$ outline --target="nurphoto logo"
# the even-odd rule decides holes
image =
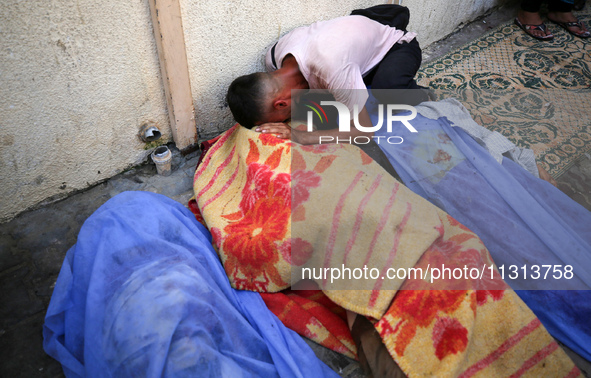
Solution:
[[[395,122],[407,128],[409,132],[416,133],[416,129],[410,122],[417,117],[417,111],[414,106],[397,103],[373,103],[369,112],[372,119],[371,126],[361,124],[359,120],[360,107],[357,103],[353,105],[353,117],[348,106],[341,102],[334,99],[318,98],[312,99],[304,97],[300,103],[300,110],[299,115],[303,116],[305,110],[306,128],[307,133],[320,129],[333,129],[337,127],[340,132],[350,132],[352,127],[364,133],[374,133],[378,135],[368,136],[358,136],[346,138],[330,136],[319,136],[319,144],[345,142],[359,144],[369,144],[372,139],[378,143],[383,142],[390,144],[402,144],[403,138],[394,134]]]
[[[399,121],[411,132],[418,132],[409,121],[414,119],[418,113],[413,106],[400,104],[388,104],[386,109],[387,117],[387,131],[392,133],[392,122]],[[350,112],[346,105],[336,101],[321,101],[319,105],[332,105],[338,110],[338,119],[339,131],[344,132],[350,132]],[[376,132],[382,128],[384,121],[384,117],[383,104],[378,104],[378,120],[377,124],[370,127],[364,127],[359,122],[359,109],[358,105],[354,105],[354,112],[353,121],[355,128],[363,132]],[[309,105],[305,105],[310,108],[315,112],[309,111],[307,113],[307,131],[313,131],[313,117],[314,113],[321,117],[319,111]],[[402,111],[404,110],[410,111],[412,114],[396,115],[393,111]],[[326,114],[321,106],[318,107],[326,120]]]

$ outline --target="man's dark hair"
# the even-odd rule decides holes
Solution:
[[[250,74],[236,78],[231,84],[227,93],[226,100],[229,106],[235,120],[241,125],[248,128],[254,127],[256,122],[260,121],[264,115],[264,111],[266,95],[266,81],[268,74],[260,72]]]

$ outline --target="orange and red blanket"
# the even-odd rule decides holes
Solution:
[[[451,217],[399,183],[356,147],[348,145],[303,146],[252,131],[236,125],[220,137],[206,153],[195,174],[193,209],[211,231],[215,248],[233,288],[261,292],[268,306],[288,327],[336,351],[353,356],[356,352],[344,319],[344,308],[371,318],[394,360],[408,376],[519,376],[525,374],[539,376],[578,376],[580,372],[521,300],[500,278],[486,249],[478,237]],[[305,266],[327,268],[345,266],[351,269],[369,267],[380,273],[361,281],[343,280],[334,285],[325,277],[311,279],[322,291],[288,290],[295,282],[294,268]],[[443,279],[440,286],[431,286],[432,276],[423,274],[410,280],[400,277],[383,280],[387,270],[429,269],[444,266],[451,269],[488,271],[484,279]]]

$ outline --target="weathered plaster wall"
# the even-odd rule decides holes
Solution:
[[[93,0],[28,0],[7,3],[0,7],[0,175],[0,222],[48,198],[55,198],[92,185],[144,160],[148,153],[135,134],[144,122],[153,122],[161,128],[164,142],[171,138],[149,8],[147,0],[97,2]],[[214,0],[180,0],[197,125],[201,139],[214,136],[230,127],[234,123],[225,102],[226,89],[234,77],[263,69],[263,55],[276,39],[295,27],[348,14],[353,9],[384,3],[376,0],[314,1],[309,0],[277,1],[247,0],[226,1]],[[424,46],[449,34],[459,25],[474,19],[504,0],[404,0],[403,4],[411,9],[410,29],[419,32],[419,40]]]
[[[43,200],[85,188],[142,161],[147,153],[136,135],[143,122],[155,122],[168,140],[170,132],[149,8],[147,0],[98,2],[94,0],[28,0],[13,2],[4,2],[0,8],[0,215],[0,222]]]
[[[324,19],[329,19],[349,14],[351,10],[384,3],[384,1],[348,0],[337,2],[324,0],[318,1],[303,0],[279,1],[246,0],[232,1],[205,0],[180,0],[194,102],[197,126],[201,138],[211,137],[232,126],[233,120],[225,102],[226,89],[235,77],[264,69],[263,58],[264,54],[277,38],[296,27]],[[450,34],[461,24],[476,18],[504,0],[403,0],[402,5],[409,7],[411,14],[409,29],[419,33],[419,41],[425,46]]]

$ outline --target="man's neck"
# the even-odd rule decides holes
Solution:
[[[293,55],[287,55],[282,62],[281,68],[280,68],[272,73],[290,89],[308,89],[309,85],[307,81],[300,71],[298,63]]]

